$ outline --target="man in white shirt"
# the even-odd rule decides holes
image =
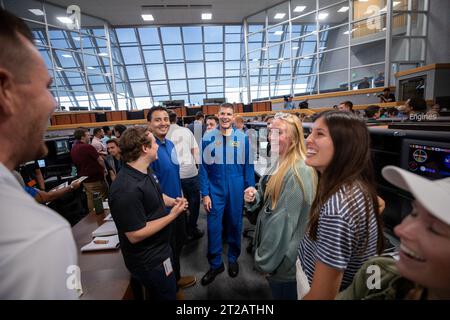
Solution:
[[[77,251],[69,223],[59,215],[46,207],[38,204],[26,194],[11,172],[19,164],[35,159],[40,159],[47,151],[43,138],[49,119],[57,104],[49,90],[52,80],[49,75],[46,65],[39,52],[34,46],[31,32],[23,21],[0,8],[0,95],[0,143],[2,147],[0,157],[0,299],[77,299],[77,286],[80,272],[77,266]]]
[[[177,115],[173,112],[169,112],[170,127],[166,137],[168,139],[174,143],[180,168],[180,174],[182,189],[184,196],[188,201],[189,207],[189,215],[187,225],[187,235],[189,240],[195,240],[200,238],[203,236],[204,232],[197,227],[197,222],[199,214],[200,200],[200,191],[197,164],[199,160],[199,149],[195,137],[189,129],[182,127],[177,124]]]
[[[104,132],[102,128],[95,128],[93,131],[93,138],[91,144],[102,157],[106,157],[107,155],[107,150],[106,146],[102,143],[102,139],[104,138]]]

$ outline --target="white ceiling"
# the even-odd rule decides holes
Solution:
[[[238,24],[242,23],[243,18],[254,13],[282,2],[281,0],[158,0],[54,0],[46,1],[64,7],[74,4],[80,7],[82,13],[92,15],[107,20],[114,26],[156,25],[177,24],[175,25],[213,23],[222,24]],[[201,20],[201,14],[205,9],[174,8],[152,9],[152,13],[155,19],[155,22],[144,22],[141,17],[141,6],[154,6],[156,5],[208,5],[212,6],[210,10],[213,14],[213,20],[204,22],[206,21]]]

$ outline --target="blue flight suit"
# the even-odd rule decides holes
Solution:
[[[222,263],[222,218],[225,213],[228,249],[228,263],[235,263],[240,255],[243,211],[243,199],[244,191],[247,187],[255,185],[253,159],[251,155],[248,136],[241,131],[233,129],[230,136],[223,136],[219,130],[215,129],[205,134],[202,140],[202,162],[200,166],[200,187],[202,197],[209,195],[212,202],[211,212],[207,215],[208,233],[208,259],[212,270],[220,267]]]

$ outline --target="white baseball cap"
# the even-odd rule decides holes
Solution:
[[[450,177],[433,181],[412,173],[406,170],[393,166],[387,166],[382,169],[382,176],[392,184],[406,191],[410,192],[421,205],[431,214],[440,220],[450,225]]]

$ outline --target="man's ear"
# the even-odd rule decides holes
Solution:
[[[14,112],[15,98],[14,94],[14,90],[16,85],[13,79],[13,75],[7,70],[3,68],[0,68],[0,119],[5,119],[11,116]]]

